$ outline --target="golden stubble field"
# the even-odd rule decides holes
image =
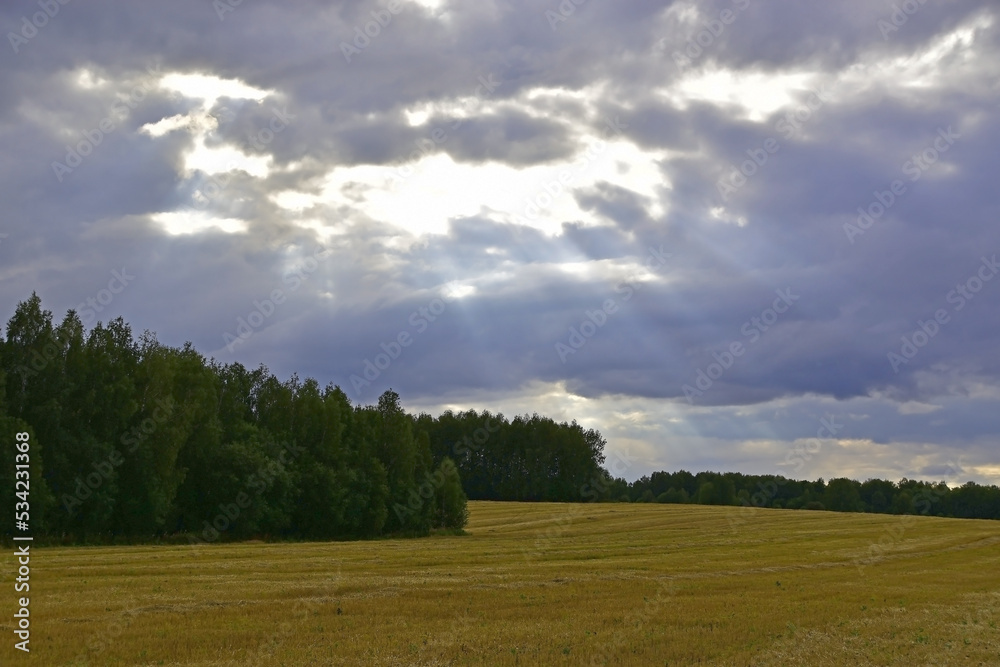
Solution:
[[[1000,653],[1000,522],[762,509],[746,515],[739,508],[665,505],[506,503],[471,502],[468,535],[337,543],[238,544],[96,548],[33,549],[31,581],[31,656],[13,650],[14,565],[10,549],[4,552],[1,664],[78,665],[836,665],[999,665]]]

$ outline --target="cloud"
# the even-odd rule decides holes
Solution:
[[[67,5],[23,42],[9,39],[0,73],[0,193],[5,204],[0,251],[0,297],[8,312],[34,289],[58,316],[99,292],[113,270],[134,270],[136,279],[98,315],[119,316],[175,345],[190,340],[206,354],[345,386],[404,331],[414,339],[354,400],[369,402],[390,384],[414,405],[510,406],[581,417],[643,456],[635,470],[658,466],[765,471],[782,452],[813,432],[819,410],[865,416],[810,464],[810,474],[932,475],[958,454],[976,479],[998,480],[987,444],[997,434],[999,281],[984,278],[1000,246],[995,186],[998,116],[996,8],[989,2],[927,4],[894,20],[891,7],[847,0],[815,6],[791,2],[586,3],[551,25],[558,3],[532,0],[473,3],[407,1],[348,63],[342,50],[384,5],[373,2],[243,3],[221,17],[207,3]],[[284,297],[241,344],[226,342],[278,289]],[[0,25],[19,35],[25,9],[0,7]],[[448,305],[433,321],[419,313],[437,298]],[[774,303],[783,289],[798,296],[791,304]],[[653,266],[651,251],[671,256]]]

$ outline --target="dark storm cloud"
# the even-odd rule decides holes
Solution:
[[[575,151],[575,145],[569,141],[565,127],[555,121],[533,118],[522,112],[502,112],[491,116],[466,122],[453,132],[454,140],[447,143],[446,150],[458,162],[468,162],[499,161],[514,165],[527,165],[544,163],[558,159],[571,158]]]
[[[624,188],[600,182],[595,188],[596,192],[583,192],[577,195],[577,201],[583,210],[594,210],[607,219],[615,222],[624,229],[630,229],[640,222],[650,222],[646,211],[646,207],[642,197]]]

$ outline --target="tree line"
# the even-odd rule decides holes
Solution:
[[[845,478],[810,481],[788,479],[779,475],[747,475],[739,473],[700,472],[696,474],[682,470],[673,473],[661,471],[642,477],[629,485],[617,499],[626,502],[688,503],[714,505],[737,505],[759,507],[898,514],[921,514],[945,517],[989,519],[1000,519],[1000,488],[995,485],[984,486],[971,481],[953,488],[943,481],[933,482],[904,479],[897,482],[880,479],[869,479],[863,482]]]

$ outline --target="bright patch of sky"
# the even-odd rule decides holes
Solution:
[[[753,122],[762,122],[777,110],[790,105],[798,99],[803,91],[815,89],[816,74],[809,72],[784,73],[742,72],[725,69],[699,71],[682,79],[676,84],[659,92],[681,110],[687,108],[688,102],[693,100],[713,103]]]
[[[414,235],[447,233],[449,220],[478,215],[501,222],[514,222],[538,229],[550,235],[560,234],[563,222],[581,222],[593,225],[601,224],[602,220],[592,212],[581,210],[573,196],[574,191],[592,188],[599,182],[612,183],[648,198],[647,214],[657,218],[665,212],[659,201],[666,183],[657,163],[665,157],[663,152],[643,151],[629,141],[619,141],[589,144],[572,162],[519,168],[500,163],[464,164],[456,162],[446,153],[431,154],[417,161],[399,166],[358,166],[334,168],[328,176],[323,192],[317,195],[287,191],[273,195],[273,201],[290,210],[299,210],[315,204],[355,207],[371,218],[394,225]]]
[[[223,219],[212,217],[201,211],[183,210],[157,213],[151,216],[153,220],[162,226],[167,233],[173,236],[187,234],[192,234],[215,230],[230,233],[246,232],[247,228],[245,221],[229,218]]]
[[[213,75],[182,73],[171,73],[164,76],[160,82],[161,87],[173,91],[190,98],[201,99],[205,110],[210,109],[220,97],[228,97],[238,99],[250,99],[259,101],[275,92],[256,88],[236,79],[224,79]]]

